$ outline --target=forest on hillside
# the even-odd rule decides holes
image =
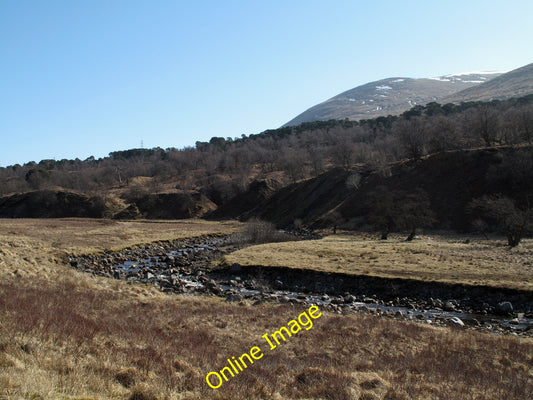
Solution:
[[[201,192],[217,205],[223,204],[246,189],[253,180],[274,177],[281,186],[316,176],[334,167],[349,168],[362,163],[386,174],[390,163],[404,159],[419,159],[429,154],[453,150],[503,146],[516,146],[533,141],[533,94],[525,97],[503,101],[463,103],[459,105],[430,103],[425,106],[416,106],[400,115],[358,121],[342,120],[320,121],[276,129],[237,138],[214,137],[208,142],[196,142],[195,147],[160,149],[134,149],[110,153],[108,157],[97,159],[90,157],[85,160],[46,160],[0,168],[0,196],[42,189],[62,189],[75,191],[92,196],[101,195],[111,190],[118,190],[124,198],[150,193],[190,191]]]

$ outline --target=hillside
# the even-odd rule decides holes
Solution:
[[[474,73],[453,74],[435,78],[421,79],[398,77],[384,79],[362,85],[344,92],[307,110],[289,122],[284,126],[292,126],[307,122],[320,120],[341,119],[359,120],[389,115],[398,115],[416,105],[436,101],[469,88],[474,87],[498,77],[501,73],[497,72],[472,72]]]
[[[340,168],[331,170],[316,178],[294,184],[281,189],[271,196],[258,203],[252,208],[244,208],[240,217],[245,220],[253,216],[274,222],[282,226],[290,226],[297,220],[301,220],[305,225],[320,228],[332,227],[336,225],[349,229],[358,228],[369,228],[374,223],[369,216],[376,201],[386,201],[387,193],[402,193],[401,201],[407,201],[410,195],[422,190],[428,195],[430,207],[435,217],[433,228],[467,231],[472,229],[472,219],[468,211],[468,206],[472,199],[491,194],[504,194],[516,200],[517,204],[523,203],[533,196],[532,188],[527,183],[533,181],[533,146],[517,149],[509,147],[504,148],[454,151],[432,155],[418,161],[412,160],[400,162],[393,165],[389,173],[384,175],[380,171],[370,170],[366,167],[357,167],[349,171]],[[347,184],[349,177],[357,173],[361,178],[359,185],[355,188]],[[219,210],[218,217],[225,215]]]
[[[491,193],[504,193],[520,201],[518,195],[532,185],[523,179],[512,191],[506,185],[521,176],[533,170],[533,159],[529,153],[512,158],[505,156],[514,148],[529,148],[533,142],[533,95],[501,101],[439,105],[436,101],[424,106],[419,105],[400,115],[355,121],[320,121],[265,132],[236,139],[214,137],[208,142],[197,142],[195,148],[179,149],[134,149],[112,153],[104,159],[68,160],[44,160],[0,169],[0,216],[13,218],[60,217],[111,217],[119,219],[169,219],[202,217],[209,214],[214,218],[247,218],[255,216],[275,222],[280,226],[291,226],[298,220],[309,226],[362,226],[354,220],[365,216],[364,206],[379,185],[397,193],[395,201],[412,196],[410,190],[417,187],[426,191],[440,227],[465,230],[470,222],[465,220],[464,207],[472,198]],[[507,178],[500,179],[493,172],[500,162]],[[339,206],[354,195],[361,196],[350,206]],[[471,156],[487,153],[496,155],[474,161]],[[487,181],[487,176],[499,179],[498,183]],[[469,182],[463,187],[456,186],[462,182]]]
[[[442,103],[456,103],[472,101],[479,101],[502,100],[514,97],[521,97],[533,93],[533,63],[496,77],[480,85],[474,86],[449,96],[442,99]]]

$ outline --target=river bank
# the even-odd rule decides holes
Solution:
[[[133,282],[149,283],[168,293],[213,295],[223,297],[228,301],[245,301],[257,304],[264,302],[320,304],[321,308],[341,313],[365,312],[388,318],[410,319],[433,325],[449,325],[485,331],[533,337],[533,292],[481,286],[473,286],[434,282],[424,282],[411,279],[391,279],[357,275],[329,273],[300,269],[277,267],[228,265],[216,261],[225,255],[249,245],[230,235],[205,235],[199,237],[154,243],[141,247],[133,247],[114,252],[109,252],[70,258],[70,264],[78,270]]]

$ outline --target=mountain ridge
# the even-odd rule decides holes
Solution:
[[[308,109],[282,126],[284,127],[297,125],[306,122],[310,122],[333,119],[344,120],[342,119],[358,120],[390,115],[398,115],[417,105],[424,105],[433,101],[443,103],[459,103],[463,101],[476,101],[507,98],[526,95],[533,92],[533,63],[511,71],[479,71],[456,73],[436,77],[424,78],[392,77],[367,83],[343,92]],[[490,84],[495,78],[496,82]]]
[[[486,82],[480,85],[469,88],[442,99],[444,103],[448,102],[455,103],[471,101],[479,101],[502,100],[512,97],[520,97],[528,94],[533,93],[533,63],[531,63],[496,77],[492,80]]]

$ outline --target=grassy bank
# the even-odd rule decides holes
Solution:
[[[501,241],[459,238],[439,235],[423,236],[408,243],[404,237],[397,237],[387,241],[381,241],[365,235],[336,235],[326,237],[320,240],[266,244],[246,248],[225,257],[228,264],[275,266],[294,268],[306,268],[319,271],[393,278],[404,278],[444,282],[533,290],[533,239],[523,240],[522,244],[516,248],[510,249]]]

